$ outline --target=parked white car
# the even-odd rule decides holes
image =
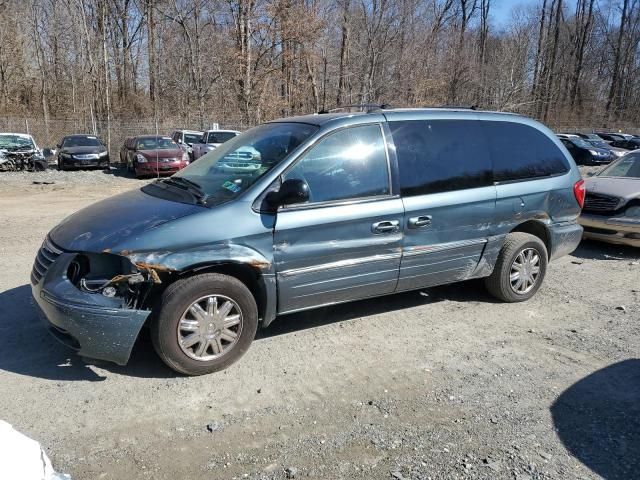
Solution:
[[[194,143],[192,146],[193,153],[192,154],[192,160],[195,160],[218,147],[218,146],[240,134],[240,132],[232,130],[208,130],[203,133],[199,143]]]
[[[174,142],[176,142],[181,148],[184,151],[188,154],[190,160],[194,159],[193,158],[193,144],[199,143],[203,135],[203,131],[187,130],[174,130],[171,136]]]

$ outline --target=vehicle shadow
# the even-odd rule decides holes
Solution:
[[[614,245],[585,239],[581,242],[576,250],[572,254],[572,256],[584,259],[599,260],[624,260],[635,261],[640,260],[640,248],[636,248],[623,245]]]
[[[446,300],[465,303],[473,302],[490,303],[499,303],[496,299],[487,293],[481,281],[474,280],[455,284],[433,287],[426,289],[395,294],[325,307],[278,317],[269,327],[258,331],[257,340],[323,326],[329,324],[352,320],[364,317],[403,310],[409,308],[441,302]]]
[[[103,170],[103,174],[112,175],[115,177],[135,179],[135,173],[131,172],[123,165],[118,164],[116,165],[112,165],[111,168]]]
[[[637,478],[640,467],[640,359],[630,359],[609,366],[593,373],[577,382],[561,394],[550,408],[557,434],[569,452],[594,472],[607,480],[617,480]]]
[[[95,366],[112,373],[134,377],[153,378],[172,378],[180,375],[165,366],[153,349],[147,329],[143,329],[133,349],[129,363],[123,367],[114,363],[82,358],[70,349],[56,341],[47,331],[39,317],[31,295],[30,285],[23,285],[0,293],[0,369],[22,375],[62,381],[102,381],[107,378],[91,367]],[[461,283],[336,305],[279,317],[270,327],[257,332],[256,341],[267,338],[326,325],[443,301],[492,303],[496,301],[484,289],[479,281]]]
[[[0,293],[0,365],[0,369],[22,375],[62,381],[102,381],[107,379],[89,366],[94,365],[111,372],[129,376],[151,378],[167,378],[177,376],[156,355],[148,338],[147,332],[143,331],[135,345],[128,365],[123,367],[112,363],[84,359],[75,354],[72,350],[56,341],[47,331],[39,317],[31,295],[30,285],[23,285]]]

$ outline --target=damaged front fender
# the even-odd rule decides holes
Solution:
[[[259,290],[256,300],[258,304],[263,326],[267,326],[276,317],[277,303],[277,289],[274,266],[273,262],[256,250],[248,246],[226,242],[222,244],[200,246],[177,251],[119,252],[124,255],[137,267],[142,270],[159,273],[174,273],[181,275],[220,265],[226,265],[230,264],[250,267],[255,274]]]

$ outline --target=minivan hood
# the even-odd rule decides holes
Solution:
[[[585,180],[585,186],[587,192],[604,194],[624,198],[628,200],[633,198],[640,197],[640,179],[631,178],[603,177],[596,176]]]
[[[136,189],[102,200],[79,211],[66,218],[49,233],[52,242],[64,250],[75,251],[98,252],[106,250],[117,252],[119,244],[136,237],[147,231],[173,220],[196,213],[207,210],[205,207],[166,200],[146,194],[139,189]]]

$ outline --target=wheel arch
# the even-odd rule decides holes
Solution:
[[[276,305],[276,291],[275,278],[273,275],[262,272],[260,268],[243,262],[230,260],[219,260],[191,266],[181,270],[179,274],[175,278],[175,280],[194,276],[205,273],[216,273],[229,276],[235,278],[244,284],[250,291],[255,299],[258,310],[258,316],[261,322],[266,326],[275,318]]]
[[[538,220],[526,220],[513,228],[509,233],[518,232],[527,233],[537,237],[543,242],[547,250],[547,258],[551,256],[552,247],[551,240],[551,234],[546,224]]]

